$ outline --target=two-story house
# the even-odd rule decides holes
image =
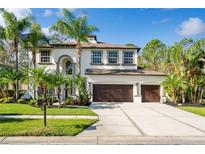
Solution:
[[[164,75],[163,73],[152,71],[147,71],[140,69],[138,69],[137,65],[138,53],[141,48],[122,45],[118,45],[110,43],[98,42],[96,37],[96,35],[89,36],[89,43],[82,43],[81,70],[81,75],[86,76],[87,78],[87,88],[91,91],[92,95],[92,102],[134,102],[138,103],[143,102],[162,102],[163,87],[159,85],[163,81]],[[37,66],[43,66],[47,68],[47,69],[56,70],[63,73],[68,74],[75,76],[76,72],[76,43],[62,43],[60,44],[50,44],[40,49],[36,55],[37,62]],[[63,98],[65,98],[69,95],[76,95],[75,87],[71,88],[73,89],[68,90],[63,94]]]

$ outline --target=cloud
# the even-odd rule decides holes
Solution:
[[[17,18],[18,19],[23,18],[32,14],[32,13],[31,9],[27,8],[15,9],[16,8],[12,8],[8,9],[5,9],[9,11],[9,12],[13,12]]]
[[[63,10],[61,9],[57,9],[59,10],[55,13],[57,15],[55,16],[62,17],[63,15]]]
[[[7,8],[9,9],[5,9],[8,11],[14,13],[14,14],[17,18],[18,19],[23,18],[32,14],[32,13],[31,9],[27,8],[19,8],[21,9],[17,8],[19,9],[15,8]],[[0,14],[0,24],[1,26],[5,26],[4,20],[2,16],[2,14]]]
[[[164,24],[170,21],[170,19],[168,18],[164,18],[158,21],[153,21],[153,24]]]
[[[51,35],[50,34],[49,29],[51,27],[42,27],[42,32],[47,36]]]
[[[202,34],[205,32],[205,24],[200,18],[196,17],[191,17],[187,20],[182,22],[182,24],[178,27],[176,31],[179,35],[186,36],[190,36]]]
[[[63,9],[59,8],[61,9],[57,9],[59,10],[55,13],[57,15],[55,16],[62,17],[63,17]],[[77,8],[67,8],[72,12],[73,12],[77,10]]]
[[[45,17],[53,15],[53,12],[50,10],[46,9],[43,14],[44,17],[45,15]]]

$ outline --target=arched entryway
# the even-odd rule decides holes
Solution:
[[[57,71],[64,74],[68,75],[72,78],[74,78],[75,74],[75,63],[73,63],[73,59],[68,55],[61,55],[63,56],[59,57],[57,64]],[[63,93],[63,99],[65,99],[69,96],[71,96],[75,95],[75,88],[73,84],[71,88],[67,88],[69,87],[66,85],[62,85]]]

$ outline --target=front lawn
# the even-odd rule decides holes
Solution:
[[[43,113],[43,112],[40,108],[29,106],[31,105],[23,104],[0,104],[0,115],[42,115]],[[88,115],[93,116],[97,114],[92,111],[92,110],[87,107],[70,107],[66,108],[47,108],[47,114],[50,115]]]
[[[205,107],[200,107],[186,106],[180,106],[182,107],[178,107],[178,108],[183,110],[186,111],[190,112],[203,116],[205,116]]]
[[[96,122],[98,120],[90,119],[47,119],[47,128],[43,128],[43,120],[41,119],[0,119],[0,136],[72,136],[76,135],[88,127]]]

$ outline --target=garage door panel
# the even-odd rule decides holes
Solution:
[[[102,84],[94,84],[93,87],[93,101],[96,102],[133,102],[133,85],[120,85]]]
[[[141,88],[142,102],[160,102],[160,86],[158,85],[142,85]]]

